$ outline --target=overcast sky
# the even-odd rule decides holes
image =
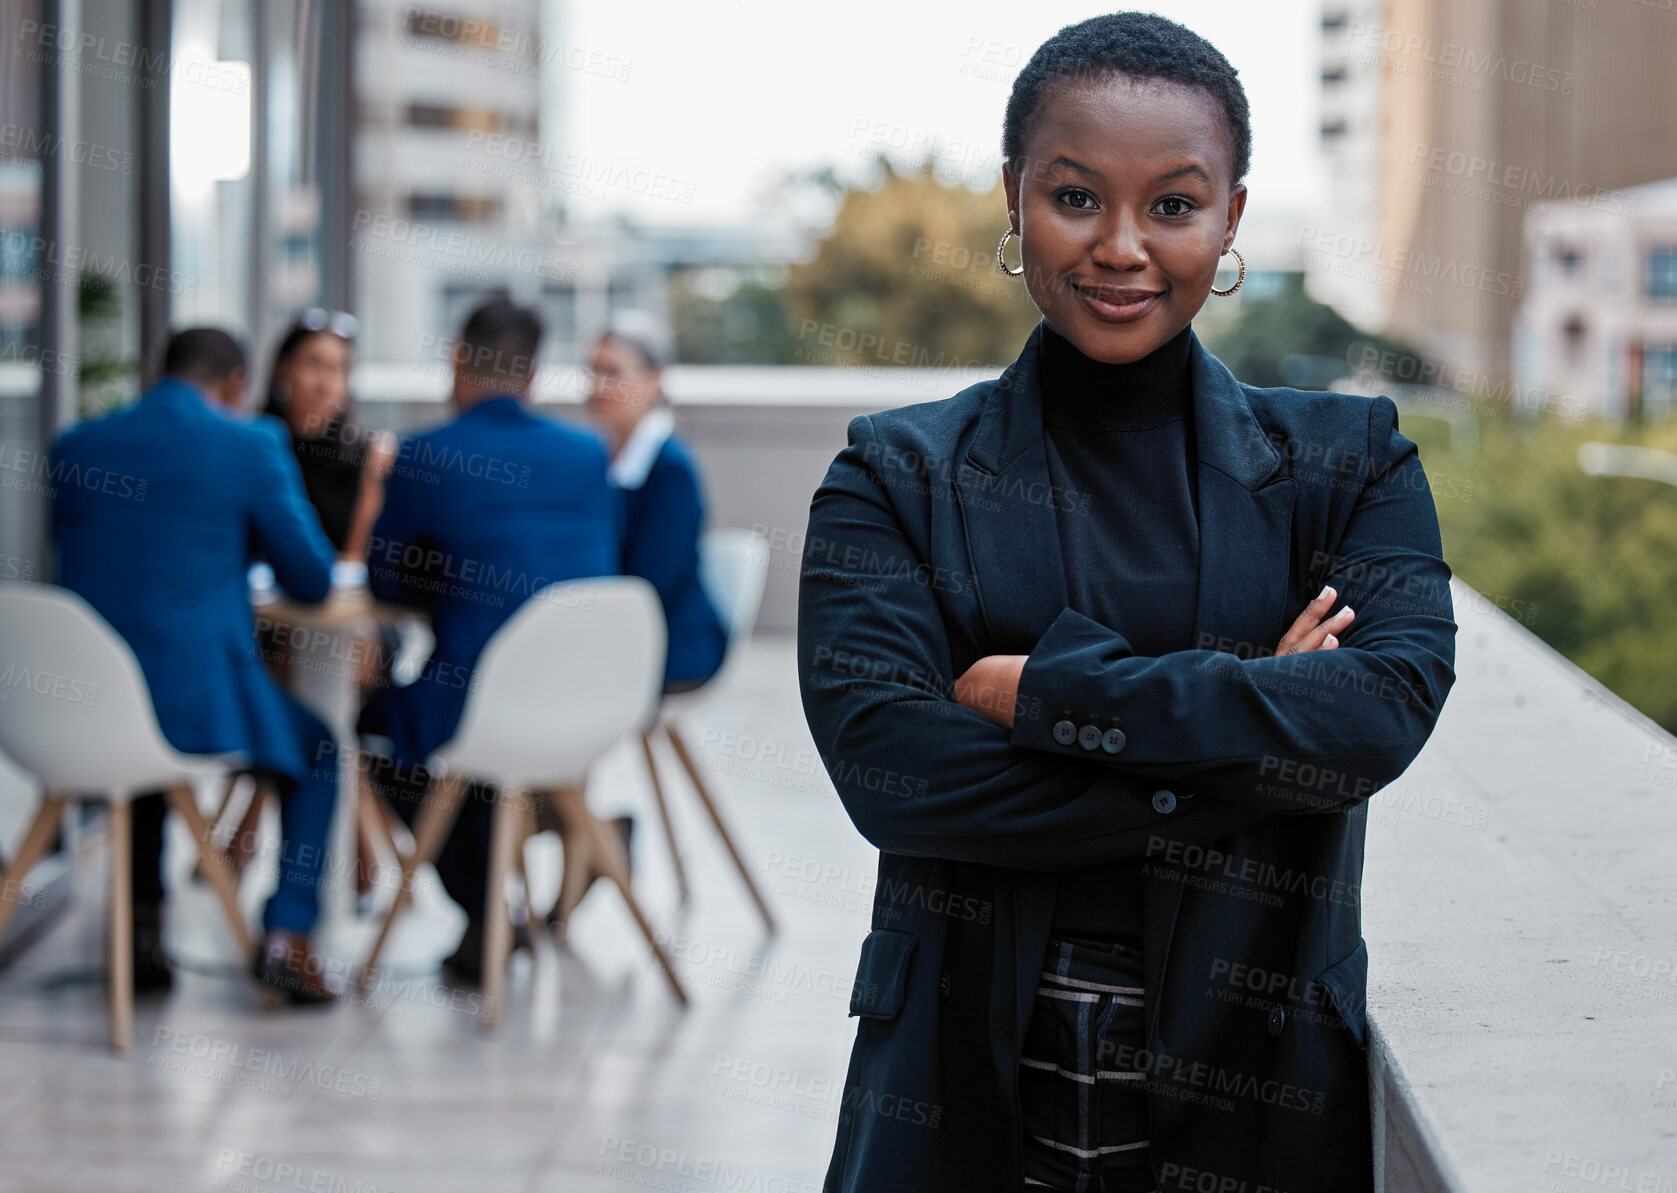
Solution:
[[[788,170],[829,164],[858,169],[876,148],[910,158],[920,146],[935,148],[948,171],[977,179],[998,177],[1001,118],[1011,80],[1038,44],[1061,26],[1105,10],[1097,6],[1048,0],[1029,6],[992,0],[847,0],[833,5],[777,0],[552,0],[562,6],[567,69],[561,72],[568,152],[581,154],[607,186],[605,200],[576,200],[579,215],[620,208],[658,222],[756,218],[772,182]],[[1249,209],[1312,206],[1318,195],[1319,0],[1164,0],[1151,8],[1194,29],[1218,46],[1240,73],[1253,111],[1254,149]]]

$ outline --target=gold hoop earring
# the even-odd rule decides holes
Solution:
[[[1023,274],[1024,268],[1022,262],[1018,269],[1009,269],[1005,264],[1003,253],[1008,240],[1016,234],[1011,227],[1004,232],[996,251],[997,266],[1005,275],[1017,277]]]
[[[1210,293],[1219,296],[1230,296],[1237,292],[1243,284],[1246,276],[1246,268],[1243,257],[1238,250],[1231,247],[1224,252],[1231,253],[1236,257],[1239,267],[1239,272],[1237,280],[1233,286],[1224,290],[1219,290],[1212,286]]]

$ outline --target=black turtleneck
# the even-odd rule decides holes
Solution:
[[[1076,494],[1073,511],[1056,513],[1070,608],[1124,635],[1137,656],[1152,657],[1191,648],[1197,589],[1199,544],[1189,327],[1142,359],[1121,365],[1094,361],[1044,323],[1041,336],[1040,371],[1046,453],[1052,484]],[[1125,862],[1063,873],[1052,926],[1057,933],[1095,939],[1140,941],[1142,913],[1141,862]]]

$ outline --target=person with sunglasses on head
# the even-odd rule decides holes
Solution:
[[[386,432],[365,428],[355,420],[349,383],[358,324],[353,315],[316,308],[303,312],[285,332],[275,350],[263,412],[284,422],[310,500],[341,559],[364,560],[370,533],[382,505],[384,485],[395,457],[395,440]]]
[[[385,483],[396,455],[396,440],[389,432],[367,428],[355,420],[350,380],[358,322],[352,314],[316,307],[301,312],[284,331],[273,353],[261,422],[276,429],[296,459],[307,496],[340,560],[364,565],[372,527],[382,507]],[[393,626],[381,623],[353,653],[358,662],[357,681],[362,690],[389,683],[391,667],[401,647],[401,633]],[[257,843],[262,801],[250,803],[229,851],[236,867],[243,869]],[[260,638],[264,657],[280,675],[286,671],[286,630],[269,626]],[[371,845],[363,836],[358,843],[357,892],[365,894],[372,885]]]

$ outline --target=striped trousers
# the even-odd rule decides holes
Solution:
[[[1143,1009],[1144,977],[1140,948],[1122,944],[1054,937],[1049,943],[1022,1051],[1018,1076],[1022,1115],[1025,1187],[1080,1193],[1151,1193],[1155,1189],[1149,1161],[1145,1073],[1133,1067],[1145,1046]]]

